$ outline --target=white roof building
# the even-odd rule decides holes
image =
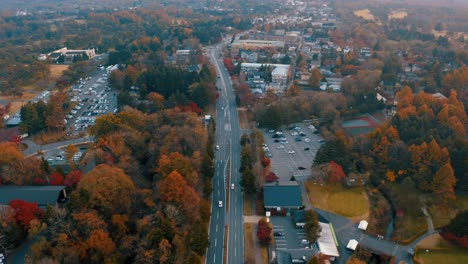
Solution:
[[[346,247],[346,248],[354,251],[354,249],[355,251],[358,245],[358,241],[354,239],[351,239],[348,243]]]
[[[358,226],[358,229],[366,231],[364,230],[366,230],[368,226],[368,222],[364,220],[360,221],[360,222]]]
[[[339,253],[337,247],[334,235],[332,230],[330,226],[330,224],[319,222],[320,225],[322,230],[320,238],[317,241],[318,246],[321,253],[328,256],[333,257],[339,257]]]

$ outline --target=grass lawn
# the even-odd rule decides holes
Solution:
[[[448,211],[444,210],[440,210],[437,206],[433,206],[429,208],[429,212],[432,217],[434,226],[435,228],[439,228],[449,224],[450,221],[456,216],[457,212],[460,212],[464,210],[468,210],[468,195],[457,195],[455,207],[453,210]]]
[[[240,124],[241,129],[250,129],[248,121],[247,110],[246,108],[238,108],[238,113]]]
[[[429,264],[436,264],[440,263],[449,264],[468,263],[468,250],[458,247],[449,243],[438,235],[434,235],[425,239],[419,244],[416,256],[420,261],[420,263]]]
[[[251,223],[244,223],[244,248],[245,252],[244,253],[245,263],[249,264],[251,263],[253,264],[255,261],[254,253],[254,249],[253,232],[253,224]]]
[[[269,263],[268,260],[268,248],[265,246],[261,246],[261,252],[263,263],[263,264],[267,264]]]
[[[429,250],[429,252],[424,251],[418,252],[417,257],[421,259],[421,263],[426,264],[438,264],[442,263],[447,264],[453,264],[468,263],[468,251],[461,249],[447,249],[443,250]]]
[[[243,211],[244,215],[249,216],[253,215],[252,214],[252,200],[250,196],[249,195],[245,195],[244,198],[244,209]]]
[[[463,210],[468,210],[468,195],[464,194],[466,195],[457,195],[457,206],[461,212]]]
[[[340,215],[351,218],[354,220],[367,219],[369,212],[369,204],[364,187],[345,188],[340,185],[322,185],[315,184],[311,181],[305,182],[310,202],[314,207],[333,212]]]

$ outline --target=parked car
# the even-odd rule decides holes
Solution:
[[[235,184],[233,182],[231,185],[231,190],[234,190],[235,188]]]
[[[282,237],[286,234],[284,232],[276,231],[275,233],[274,231],[274,236],[277,237]]]
[[[294,154],[296,152],[294,150],[290,150],[289,152],[288,150],[288,154]]]
[[[318,143],[322,143],[322,144],[326,142],[324,139],[320,139],[319,138]]]

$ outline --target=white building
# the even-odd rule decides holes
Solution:
[[[286,85],[288,77],[289,68],[289,64],[288,67],[275,67],[272,72],[272,82],[276,83],[280,85]]]

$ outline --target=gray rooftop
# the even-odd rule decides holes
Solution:
[[[59,197],[61,191],[65,189],[65,186],[16,186],[10,185],[8,186],[0,186],[0,204],[9,204],[10,201],[15,200],[24,200],[30,202],[36,202],[39,207],[44,207],[49,204],[54,205],[56,204]]]
[[[263,186],[264,194],[264,207],[290,207],[297,208],[302,206],[302,200],[301,191],[299,186],[297,182],[293,181],[286,182],[266,184]]]

